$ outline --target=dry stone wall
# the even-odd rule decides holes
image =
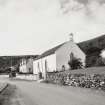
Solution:
[[[93,75],[87,74],[89,75],[85,74],[76,74],[66,73],[60,72],[62,73],[47,73],[47,82],[61,85],[65,85],[77,87],[86,88],[90,88],[104,90],[105,92],[105,74],[91,74]]]

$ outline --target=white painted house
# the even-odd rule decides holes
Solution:
[[[33,73],[33,59],[31,58],[22,58],[20,62],[19,71],[19,72],[24,73]]]
[[[73,36],[72,34],[70,40],[66,42],[51,49],[45,52],[36,59],[33,62],[33,73],[37,75],[40,72],[42,72],[43,77],[45,78],[46,72],[47,70],[47,72],[60,71],[62,70],[62,67],[65,67],[65,69],[69,69],[68,61],[69,61],[71,57],[70,58],[71,52],[76,58],[80,58],[83,63],[84,67],[85,65],[85,63],[86,55],[73,40]]]

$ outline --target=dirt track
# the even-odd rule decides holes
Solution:
[[[18,88],[18,93],[21,95],[18,97],[22,104],[27,105],[105,105],[105,93],[103,92],[96,91],[88,89],[75,88],[71,87],[65,87],[48,84],[32,82],[25,81],[13,80],[12,81],[7,79],[2,79],[16,85]]]

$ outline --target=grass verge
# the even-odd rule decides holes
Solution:
[[[13,98],[16,90],[16,86],[8,84],[8,85],[0,94],[0,105],[12,105],[11,100],[11,98]]]

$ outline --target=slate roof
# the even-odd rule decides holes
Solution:
[[[55,51],[61,47],[61,46],[65,44],[66,43],[63,43],[59,45],[46,51],[45,52],[38,56],[36,60],[47,56],[55,53]]]

